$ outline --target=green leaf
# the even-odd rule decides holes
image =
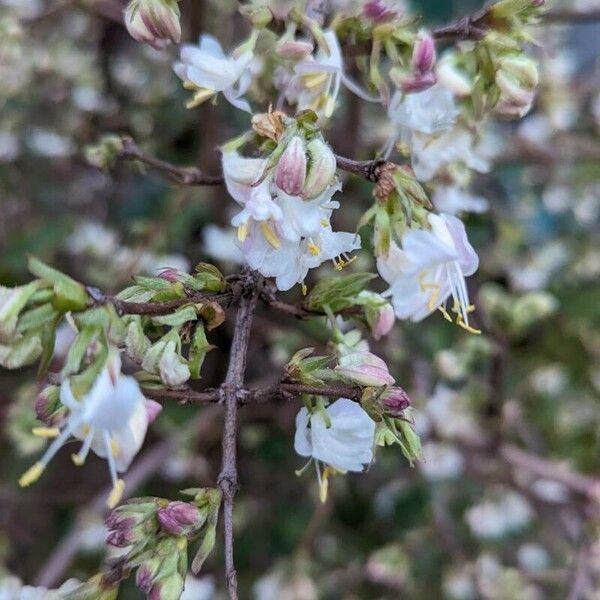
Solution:
[[[334,313],[353,305],[353,298],[367,286],[368,282],[375,278],[374,274],[364,272],[333,278],[328,278],[320,280],[311,291],[303,303],[306,308],[314,311],[323,310],[325,306],[329,306]]]
[[[88,295],[85,290],[84,286],[68,276],[42,262],[34,257],[30,257],[28,263],[28,267],[31,273],[39,278],[52,284],[54,291],[54,295],[52,303],[56,309],[66,312],[71,310],[78,311],[85,309],[88,305],[89,301]]]
[[[191,378],[197,379],[201,377],[201,368],[207,353],[216,347],[209,343],[206,337],[203,322],[199,322],[196,326],[190,347],[188,361],[188,365],[191,374]]]
[[[164,325],[171,327],[179,327],[185,323],[190,321],[194,321],[198,318],[195,307],[192,305],[187,305],[180,308],[175,312],[167,315],[157,316],[152,318],[152,321],[157,324]]]
[[[89,346],[99,336],[99,329],[89,326],[82,329],[78,334],[67,355],[61,374],[64,378],[79,371],[82,361]]]

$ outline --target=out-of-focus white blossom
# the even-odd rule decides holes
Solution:
[[[471,194],[470,192],[457,186],[444,186],[440,185],[435,188],[432,200],[437,211],[449,214],[456,215],[463,212],[483,213],[487,211],[489,206],[488,202],[485,198]]]
[[[467,510],[464,518],[472,532],[476,537],[484,539],[497,539],[520,530],[527,526],[533,518],[533,512],[531,506],[523,496],[513,491],[502,492],[494,499],[485,500]]]
[[[464,465],[464,460],[462,455],[453,445],[444,443],[432,442],[424,442],[422,449],[422,460],[419,464],[419,467],[424,476],[431,481],[440,481],[444,480],[455,479],[460,476],[463,471]]]
[[[214,600],[216,592],[216,588],[214,578],[210,576],[206,576],[198,578],[188,575],[185,580],[184,590],[180,600]]]
[[[243,255],[237,243],[237,238],[234,230],[230,229],[221,228],[215,225],[207,225],[203,231],[203,247],[206,254],[214,259],[235,264],[241,264],[245,261]]]
[[[380,275],[391,285],[384,295],[391,296],[397,318],[419,321],[439,308],[450,319],[445,307],[447,300],[451,297],[454,305],[449,308],[457,314],[457,324],[469,329],[468,313],[472,310],[464,277],[474,274],[478,266],[478,256],[468,241],[463,223],[452,215],[437,215],[430,213],[428,218],[431,229],[410,229],[402,236],[400,249],[393,241],[388,255],[378,256],[377,265]]]
[[[0,600],[61,600],[68,593],[73,591],[82,584],[77,579],[70,579],[63,584],[57,589],[53,590],[43,587],[24,585],[19,578],[11,575],[0,576]]]
[[[397,90],[392,97],[388,110],[388,116],[393,126],[394,130],[387,142],[384,151],[384,156],[389,156],[397,140],[404,144],[411,144],[414,133],[423,134],[427,136],[438,136],[448,131],[453,127],[459,112],[452,93],[441,85],[435,85],[424,91],[410,94],[404,94]]]
[[[533,543],[527,543],[520,546],[517,552],[517,560],[520,566],[527,572],[534,573],[544,570],[549,566],[550,558],[547,551],[541,545]]]

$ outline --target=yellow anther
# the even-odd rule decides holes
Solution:
[[[37,437],[48,438],[53,438],[57,437],[60,433],[60,429],[56,427],[36,427],[32,429],[32,434]]]
[[[306,87],[309,89],[320,86],[326,82],[330,74],[322,72],[324,73],[316,73],[304,75],[302,78]]]
[[[307,245],[307,248],[310,254],[314,256],[315,256],[319,255],[321,251],[318,245],[316,245],[311,239]]]
[[[125,483],[122,479],[118,479],[115,483],[107,501],[107,506],[111,509],[115,508],[120,501],[122,497],[125,487]]]
[[[214,96],[215,94],[214,90],[203,89],[199,89],[194,95],[192,99],[186,103],[186,108],[190,109],[198,106]]]
[[[270,245],[277,249],[281,246],[281,242],[276,234],[266,222],[262,222],[260,225],[264,236]]]
[[[326,502],[328,493],[328,476],[326,472],[324,472],[324,473],[321,480],[319,488],[319,497],[321,502],[324,503]]]
[[[71,457],[73,463],[77,466],[81,466],[85,463],[85,459],[81,456],[78,454],[72,454]]]
[[[115,458],[119,456],[120,452],[120,446],[118,442],[113,438],[112,440],[111,438],[111,452],[112,454]]]
[[[28,469],[20,478],[18,482],[20,487],[27,487],[35,482],[39,479],[45,468],[44,464],[40,462],[37,462]]]
[[[246,222],[238,226],[237,231],[237,237],[240,242],[244,242],[247,237],[248,231],[248,223]]]
[[[471,313],[475,311],[476,309],[475,305],[471,305],[473,304],[469,305],[465,309],[467,313]]]
[[[329,221],[326,219],[324,218],[320,220],[320,222],[321,226],[326,228],[327,227],[329,226]]]
[[[462,328],[471,333],[477,335],[481,334],[481,330],[476,329],[471,326],[467,324],[463,321],[462,317],[458,316],[457,319],[456,323]]]
[[[301,287],[302,295],[305,296],[307,295],[308,289],[305,283],[303,282],[302,281]]]

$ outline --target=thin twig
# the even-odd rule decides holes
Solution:
[[[230,600],[238,600],[237,577],[234,560],[233,503],[238,484],[236,445],[237,441],[237,415],[238,401],[244,380],[252,320],[258,298],[258,288],[253,275],[249,275],[249,285],[241,296],[238,311],[236,316],[234,333],[230,353],[228,368],[225,380],[221,388],[222,398],[225,408],[222,448],[222,462],[218,483],[223,493],[223,512],[225,547],[225,561],[226,579]]]
[[[222,175],[208,175],[204,173],[196,167],[181,167],[155,157],[141,150],[132,138],[128,137],[122,137],[122,148],[120,152],[120,157],[127,159],[137,160],[147,165],[164,174],[170,179],[175,182],[184,185],[192,186],[199,185],[220,185],[224,181]]]

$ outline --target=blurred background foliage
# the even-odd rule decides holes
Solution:
[[[383,450],[367,475],[336,478],[327,504],[319,504],[313,478],[293,476],[302,463],[293,451],[295,405],[257,406],[241,412],[240,462],[241,488],[235,509],[237,565],[242,597],[299,599],[324,598],[588,598],[573,587],[594,579],[600,571],[600,547],[597,542],[598,511],[595,496],[529,467],[509,452],[516,444],[537,460],[551,459],[591,484],[597,481],[600,431],[600,263],[599,74],[600,23],[538,27],[543,82],[535,111],[519,124],[498,123],[487,135],[497,163],[490,174],[477,176],[473,188],[489,202],[489,212],[467,218],[469,234],[482,259],[472,290],[484,334],[476,338],[434,316],[419,324],[399,323],[389,337],[374,347],[412,397],[426,461],[412,469],[395,449]],[[122,163],[106,174],[86,163],[84,149],[110,131],[131,135],[143,149],[178,164],[199,164],[208,174],[219,169],[218,144],[248,128],[247,116],[222,102],[188,111],[184,108],[186,94],[171,69],[175,50],[158,53],[133,41],[121,25],[104,17],[114,5],[101,0],[66,3],[37,0],[0,0],[0,284],[11,285],[27,281],[26,256],[31,253],[108,292],[118,291],[134,273],[209,260],[202,237],[206,224],[228,225],[232,203],[223,188],[171,186],[157,174]],[[96,498],[105,487],[104,466],[93,457],[82,470],[73,468],[64,450],[38,485],[19,491],[15,480],[41,446],[30,434],[37,389],[33,370],[0,374],[0,409],[3,423],[0,458],[0,554],[3,573],[55,587],[69,576],[84,579],[97,569],[103,555],[103,528]],[[220,461],[220,409],[168,405],[133,467],[140,476],[137,494],[176,497],[178,488],[214,484]],[[297,348],[326,342],[320,323],[289,322],[263,308],[256,319],[247,381],[270,382]],[[328,137],[335,148],[354,158],[369,158],[385,137],[382,115],[346,95]],[[185,40],[209,30],[230,48],[247,29],[233,0],[182,1]],[[342,195],[344,226],[351,229],[370,202],[370,184],[349,179]],[[430,23],[442,23],[482,5],[466,0],[423,2],[412,5]],[[219,347],[208,356],[202,373],[206,387],[221,382],[231,331],[220,327],[210,341]],[[221,550],[218,546],[204,567],[206,575],[190,598],[213,598],[221,594]],[[355,270],[373,269],[372,257],[362,252]],[[495,440],[495,453],[480,449],[482,440]],[[142,596],[129,584],[119,598]]]

